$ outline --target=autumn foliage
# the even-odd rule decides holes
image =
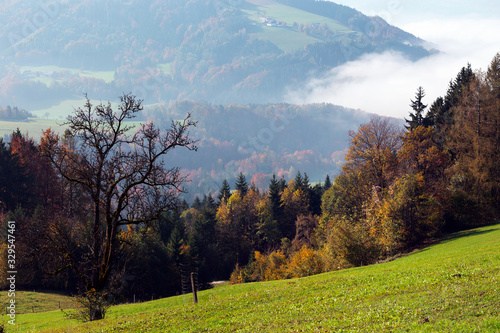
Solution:
[[[153,216],[147,215],[150,195],[139,195],[127,204],[138,208],[127,212],[129,219],[120,220],[112,248],[116,265],[104,267],[111,277],[106,283],[117,285],[118,297],[125,299],[137,292],[148,297],[172,295],[182,291],[181,278],[190,270],[196,270],[200,285],[206,287],[210,281],[228,279],[235,283],[302,277],[327,271],[371,264],[420,247],[445,233],[490,223],[500,218],[500,54],[495,56],[487,72],[475,71],[465,66],[450,84],[445,96],[437,99],[428,110],[423,101],[425,94],[421,87],[412,101],[408,126],[386,118],[376,117],[349,134],[350,144],[342,170],[333,181],[327,176],[324,183],[311,184],[306,173],[297,172],[294,179],[272,177],[267,188],[247,182],[247,178],[263,182],[265,177],[240,173],[233,187],[225,180],[218,193],[208,193],[191,204],[180,202],[159,211]],[[78,275],[66,268],[54,264],[73,258],[85,259],[92,230],[92,216],[113,207],[113,200],[106,206],[81,189],[87,185],[72,185],[73,172],[85,173],[86,168],[78,167],[75,138],[69,133],[59,136],[50,131],[44,133],[39,143],[17,131],[12,134],[10,143],[0,141],[0,206],[2,221],[17,220],[22,234],[17,243],[26,255],[18,260],[23,269],[19,279],[21,286],[77,291]],[[105,189],[124,167],[120,160],[113,160],[115,167],[98,180]],[[53,161],[75,161],[65,167],[65,177],[57,176],[57,170],[66,165],[49,163],[47,152],[57,148]],[[147,223],[128,223],[140,209],[147,216]],[[142,129],[150,137],[157,132],[147,126]],[[139,186],[134,194],[146,193]],[[108,213],[111,222],[113,216],[111,209]],[[56,246],[65,251],[57,253]],[[128,154],[125,148],[119,154]]]
[[[412,109],[406,129],[391,120],[377,117],[349,134],[350,146],[341,172],[322,196],[321,215],[315,217],[316,223],[309,223],[302,210],[307,210],[301,189],[295,192],[293,186],[288,186],[281,196],[285,213],[296,215],[295,236],[289,247],[284,246],[265,255],[258,251],[246,268],[246,280],[264,280],[304,276],[322,271],[369,264],[413,249],[447,232],[472,227],[491,222],[500,217],[500,170],[498,164],[500,149],[500,54],[495,56],[487,72],[475,71],[465,66],[450,84],[446,96],[438,98],[426,114],[425,92],[421,86],[410,105]],[[303,228],[309,225],[308,242],[302,240]]]

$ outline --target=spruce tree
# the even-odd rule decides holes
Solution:
[[[223,201],[227,201],[231,195],[231,191],[229,183],[228,184],[227,180],[224,180],[222,184],[221,188],[219,192],[218,199],[221,204]]]
[[[294,180],[294,191],[299,190],[297,189],[302,189],[303,185],[303,179],[302,175],[300,171],[298,171]]]
[[[425,124],[429,126],[435,127],[439,124],[445,123],[444,122],[443,116],[444,110],[444,101],[443,97],[438,97],[433,103],[430,108],[424,120]]]
[[[211,193],[209,193],[207,197],[207,200],[205,204],[204,203],[204,208],[211,209],[212,209],[216,208],[216,204],[214,199]]]
[[[274,173],[273,176],[270,182],[269,189],[269,198],[271,206],[271,208],[273,216],[272,219],[278,221],[280,218],[282,213],[281,200],[281,195],[280,182],[276,179],[276,175]]]
[[[464,91],[475,76],[474,72],[471,67],[471,63],[468,63],[467,66],[462,68],[455,79],[449,83],[449,87],[445,99],[444,107],[447,112],[453,107],[458,105],[461,97]],[[451,118],[450,116],[445,118]]]
[[[302,183],[302,190],[303,188],[304,192],[306,192],[308,191],[310,187],[310,183],[309,178],[307,174],[308,173],[304,173],[304,175]]]
[[[321,205],[322,201],[321,200],[322,196],[324,193],[324,188],[321,184],[317,184],[312,187],[310,187],[309,200],[309,209],[313,214],[317,215],[321,215]]]
[[[282,177],[279,181],[278,183],[280,191],[280,192],[284,192],[285,188],[287,187],[287,183],[285,179]]]
[[[248,191],[248,184],[245,177],[241,171],[236,181],[235,188],[235,189],[239,191],[242,197],[244,197]]]
[[[202,206],[201,200],[200,200],[198,196],[196,196],[191,207],[196,209],[200,209]]]
[[[179,209],[180,212],[184,211],[190,208],[190,207],[186,200],[184,198],[181,202]]]
[[[431,106],[429,111],[424,120],[427,126],[431,126],[437,131],[436,140],[441,147],[444,143],[447,135],[446,131],[453,125],[454,119],[453,110],[459,103],[460,97],[466,88],[475,77],[475,75],[469,63],[467,66],[462,68],[454,80],[450,81],[446,95],[443,97],[438,97]]]
[[[420,126],[424,125],[424,112],[427,106],[422,101],[425,96],[425,90],[420,86],[417,90],[415,97],[415,100],[411,100],[411,104],[410,105],[414,113],[410,112],[410,118],[409,120],[405,118],[406,123],[405,128],[410,131]]]
[[[332,183],[328,174],[327,174],[323,188],[324,188],[324,191],[327,191],[332,185]]]

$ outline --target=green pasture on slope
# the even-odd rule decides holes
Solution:
[[[284,51],[290,51],[299,49],[311,43],[318,42],[323,42],[324,38],[317,36],[309,36],[298,31],[293,25],[294,23],[301,24],[325,24],[342,39],[347,33],[353,32],[349,28],[330,18],[307,12],[303,10],[280,4],[276,2],[267,0],[253,0],[241,6],[241,10],[247,14],[249,18],[257,24],[257,32],[250,33],[253,37],[271,41]],[[260,21],[263,18],[271,18],[277,21],[281,21],[286,23],[286,27],[268,27]]]
[[[323,274],[300,279],[223,286],[199,293],[199,304],[194,305],[189,295],[174,297],[137,304],[125,304],[110,308],[105,319],[99,322],[79,323],[66,319],[61,311],[16,316],[17,326],[6,325],[7,332],[208,332],[319,332],[323,331],[362,332],[388,331],[451,332],[500,332],[500,224],[454,234],[436,244],[391,262]]]
[[[47,312],[61,309],[66,310],[75,308],[75,302],[73,297],[57,293],[40,292],[30,291],[15,291],[16,309],[16,313],[22,314],[31,313]],[[9,301],[13,298],[8,296],[8,292],[2,291],[0,295],[0,299],[5,312],[5,307],[9,305]]]
[[[96,79],[106,81],[104,82],[109,83],[113,81],[115,72],[114,70],[104,71],[100,71],[61,67],[52,65],[46,66],[21,66],[19,69],[21,73],[26,75],[30,75],[34,81],[38,81],[44,83],[48,85],[54,82],[59,81],[58,77],[63,77],[66,73],[70,75],[77,75],[81,77],[95,78]]]
[[[61,134],[61,128],[66,128],[60,125],[65,121],[61,120],[44,119],[36,118],[30,118],[26,121],[0,121],[0,137],[4,137],[5,135],[10,136],[18,127],[22,134],[28,134],[29,137],[33,138],[38,141],[42,135],[43,131],[50,128],[56,132]]]

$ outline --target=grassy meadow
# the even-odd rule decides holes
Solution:
[[[35,313],[47,312],[62,309],[74,309],[76,305],[75,306],[74,298],[69,296],[57,293],[53,293],[29,291],[20,291],[16,293],[16,312],[20,314]],[[4,307],[11,300],[8,297],[6,292],[2,292],[0,296],[1,303]]]
[[[115,72],[114,70],[108,71],[100,71],[86,70],[71,68],[65,68],[57,66],[50,66],[21,66],[19,69],[21,73],[29,73],[33,76],[33,80],[41,82],[47,85],[53,84],[51,83],[61,81],[60,76],[64,76],[66,74],[73,75],[77,75],[81,77],[93,78],[104,81],[107,83],[113,82]]]
[[[105,319],[99,322],[81,323],[67,319],[60,310],[41,313],[17,315],[17,326],[8,325],[4,316],[7,332],[222,332],[327,332],[335,331],[350,332],[398,331],[425,332],[500,332],[500,225],[493,225],[452,235],[438,243],[395,260],[375,265],[322,274],[300,279],[223,286],[199,293],[199,303],[194,306],[190,295],[180,296],[136,304],[128,304],[111,307]]]
[[[285,52],[299,49],[304,47],[308,44],[316,42],[323,42],[324,38],[317,36],[309,36],[298,31],[293,25],[294,23],[301,24],[309,24],[318,23],[321,25],[326,24],[330,29],[338,34],[339,38],[352,31],[345,26],[332,19],[311,13],[292,7],[280,4],[270,0],[251,0],[246,4],[242,5],[242,11],[246,13],[250,19],[259,25],[263,25],[259,31],[251,34],[253,37],[268,40],[275,44]],[[287,23],[287,27],[270,27],[264,26],[261,22],[261,17],[266,17]]]
[[[61,125],[65,120],[39,119],[41,118],[31,118],[26,121],[0,121],[0,138],[6,135],[9,136],[18,128],[20,129],[21,133],[28,133],[28,136],[33,138],[38,141],[42,135],[42,132],[47,129],[50,128],[56,132],[61,133],[65,127]]]

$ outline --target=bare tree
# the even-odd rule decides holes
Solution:
[[[85,244],[78,244],[78,250],[65,251],[65,267],[71,267],[78,277],[89,302],[89,320],[103,319],[104,313],[100,301],[108,289],[113,272],[115,257],[120,245],[123,241],[119,234],[129,225],[147,225],[163,212],[173,209],[179,204],[178,196],[183,190],[182,185],[186,180],[186,176],[182,176],[179,167],[167,167],[164,157],[176,147],[184,147],[190,150],[196,150],[195,141],[189,138],[189,128],[196,125],[189,113],[183,121],[172,121],[170,128],[161,131],[152,122],[142,125],[132,134],[133,126],[126,123],[132,119],[143,109],[142,101],[129,94],[121,96],[121,103],[118,107],[118,111],[114,111],[110,103],[93,106],[88,98],[83,108],[76,109],[74,115],[68,117],[66,124],[74,140],[72,147],[60,141],[57,136],[49,132],[42,140],[41,145],[45,154],[49,158],[62,180],[85,192],[89,199],[88,216],[77,223],[72,215],[68,220],[79,224],[80,236]]]

